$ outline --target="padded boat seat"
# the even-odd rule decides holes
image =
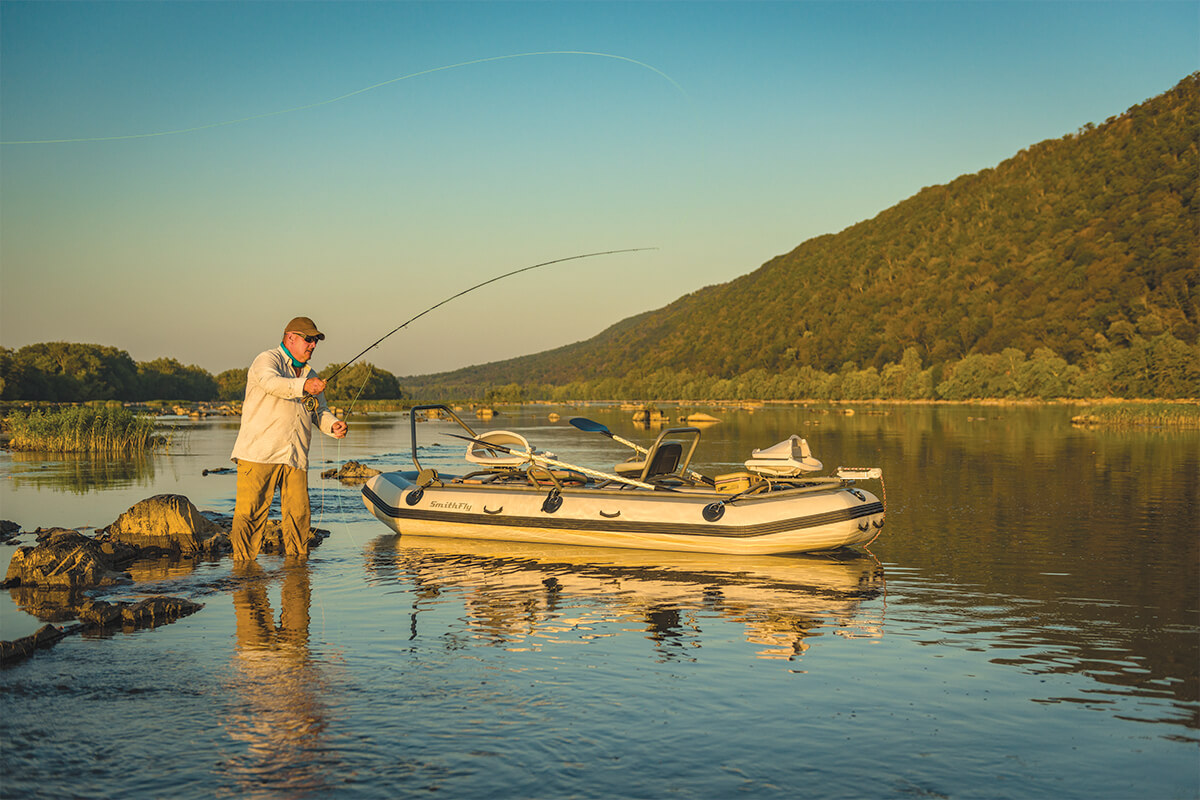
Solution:
[[[824,469],[822,462],[813,458],[807,442],[794,433],[789,439],[766,448],[753,450],[751,459],[744,462],[747,469],[760,475],[784,477],[795,476]]]
[[[542,452],[531,448],[526,438],[518,433],[502,430],[493,430],[479,434],[468,446],[465,457],[467,461],[488,468],[517,468],[534,462],[524,453],[533,452],[553,459],[555,454]],[[487,442],[510,449],[524,452],[512,453],[489,449],[483,442]]]
[[[677,468],[682,457],[682,444],[675,442],[663,442],[655,453],[650,469],[646,473],[643,479],[673,473]],[[641,475],[646,466],[646,460],[634,458],[615,465],[615,472],[622,477],[636,477]]]

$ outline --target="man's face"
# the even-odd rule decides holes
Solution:
[[[298,361],[305,362],[309,361],[314,351],[318,341],[315,337],[307,337],[303,334],[295,332],[288,332],[286,337],[287,341],[287,348]],[[311,338],[311,342],[306,340]]]

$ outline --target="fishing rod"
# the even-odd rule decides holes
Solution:
[[[489,279],[457,293],[424,310],[388,332],[340,367],[324,381],[328,383],[349,366],[389,337],[429,313],[459,297],[490,284],[511,276],[539,268],[569,261],[605,255],[653,250],[658,248],[651,247],[647,248],[634,248],[605,251],[577,255],[553,260],[513,270]],[[312,413],[318,405],[315,396],[305,394],[303,401],[305,408]]]

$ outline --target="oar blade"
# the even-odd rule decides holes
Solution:
[[[570,424],[584,431],[600,433],[610,436],[612,435],[608,428],[601,423],[586,418],[576,417],[569,420]]]

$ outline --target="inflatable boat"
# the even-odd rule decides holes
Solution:
[[[745,555],[800,553],[868,545],[881,533],[886,510],[878,496],[857,485],[862,481],[883,480],[879,468],[839,468],[826,477],[815,474],[824,466],[812,456],[806,441],[795,435],[768,448],[753,451],[742,470],[708,477],[690,467],[702,433],[698,427],[674,427],[663,430],[649,448],[624,440],[591,420],[576,418],[570,422],[582,430],[603,433],[635,450],[630,458],[606,472],[561,461],[552,453],[538,450],[520,433],[498,429],[476,433],[446,405],[415,406],[410,416],[413,470],[380,473],[366,483],[361,492],[368,511],[397,533],[425,536]],[[427,416],[457,423],[461,432],[450,435],[465,442],[464,469],[460,474],[445,474],[420,463],[416,423]]]

